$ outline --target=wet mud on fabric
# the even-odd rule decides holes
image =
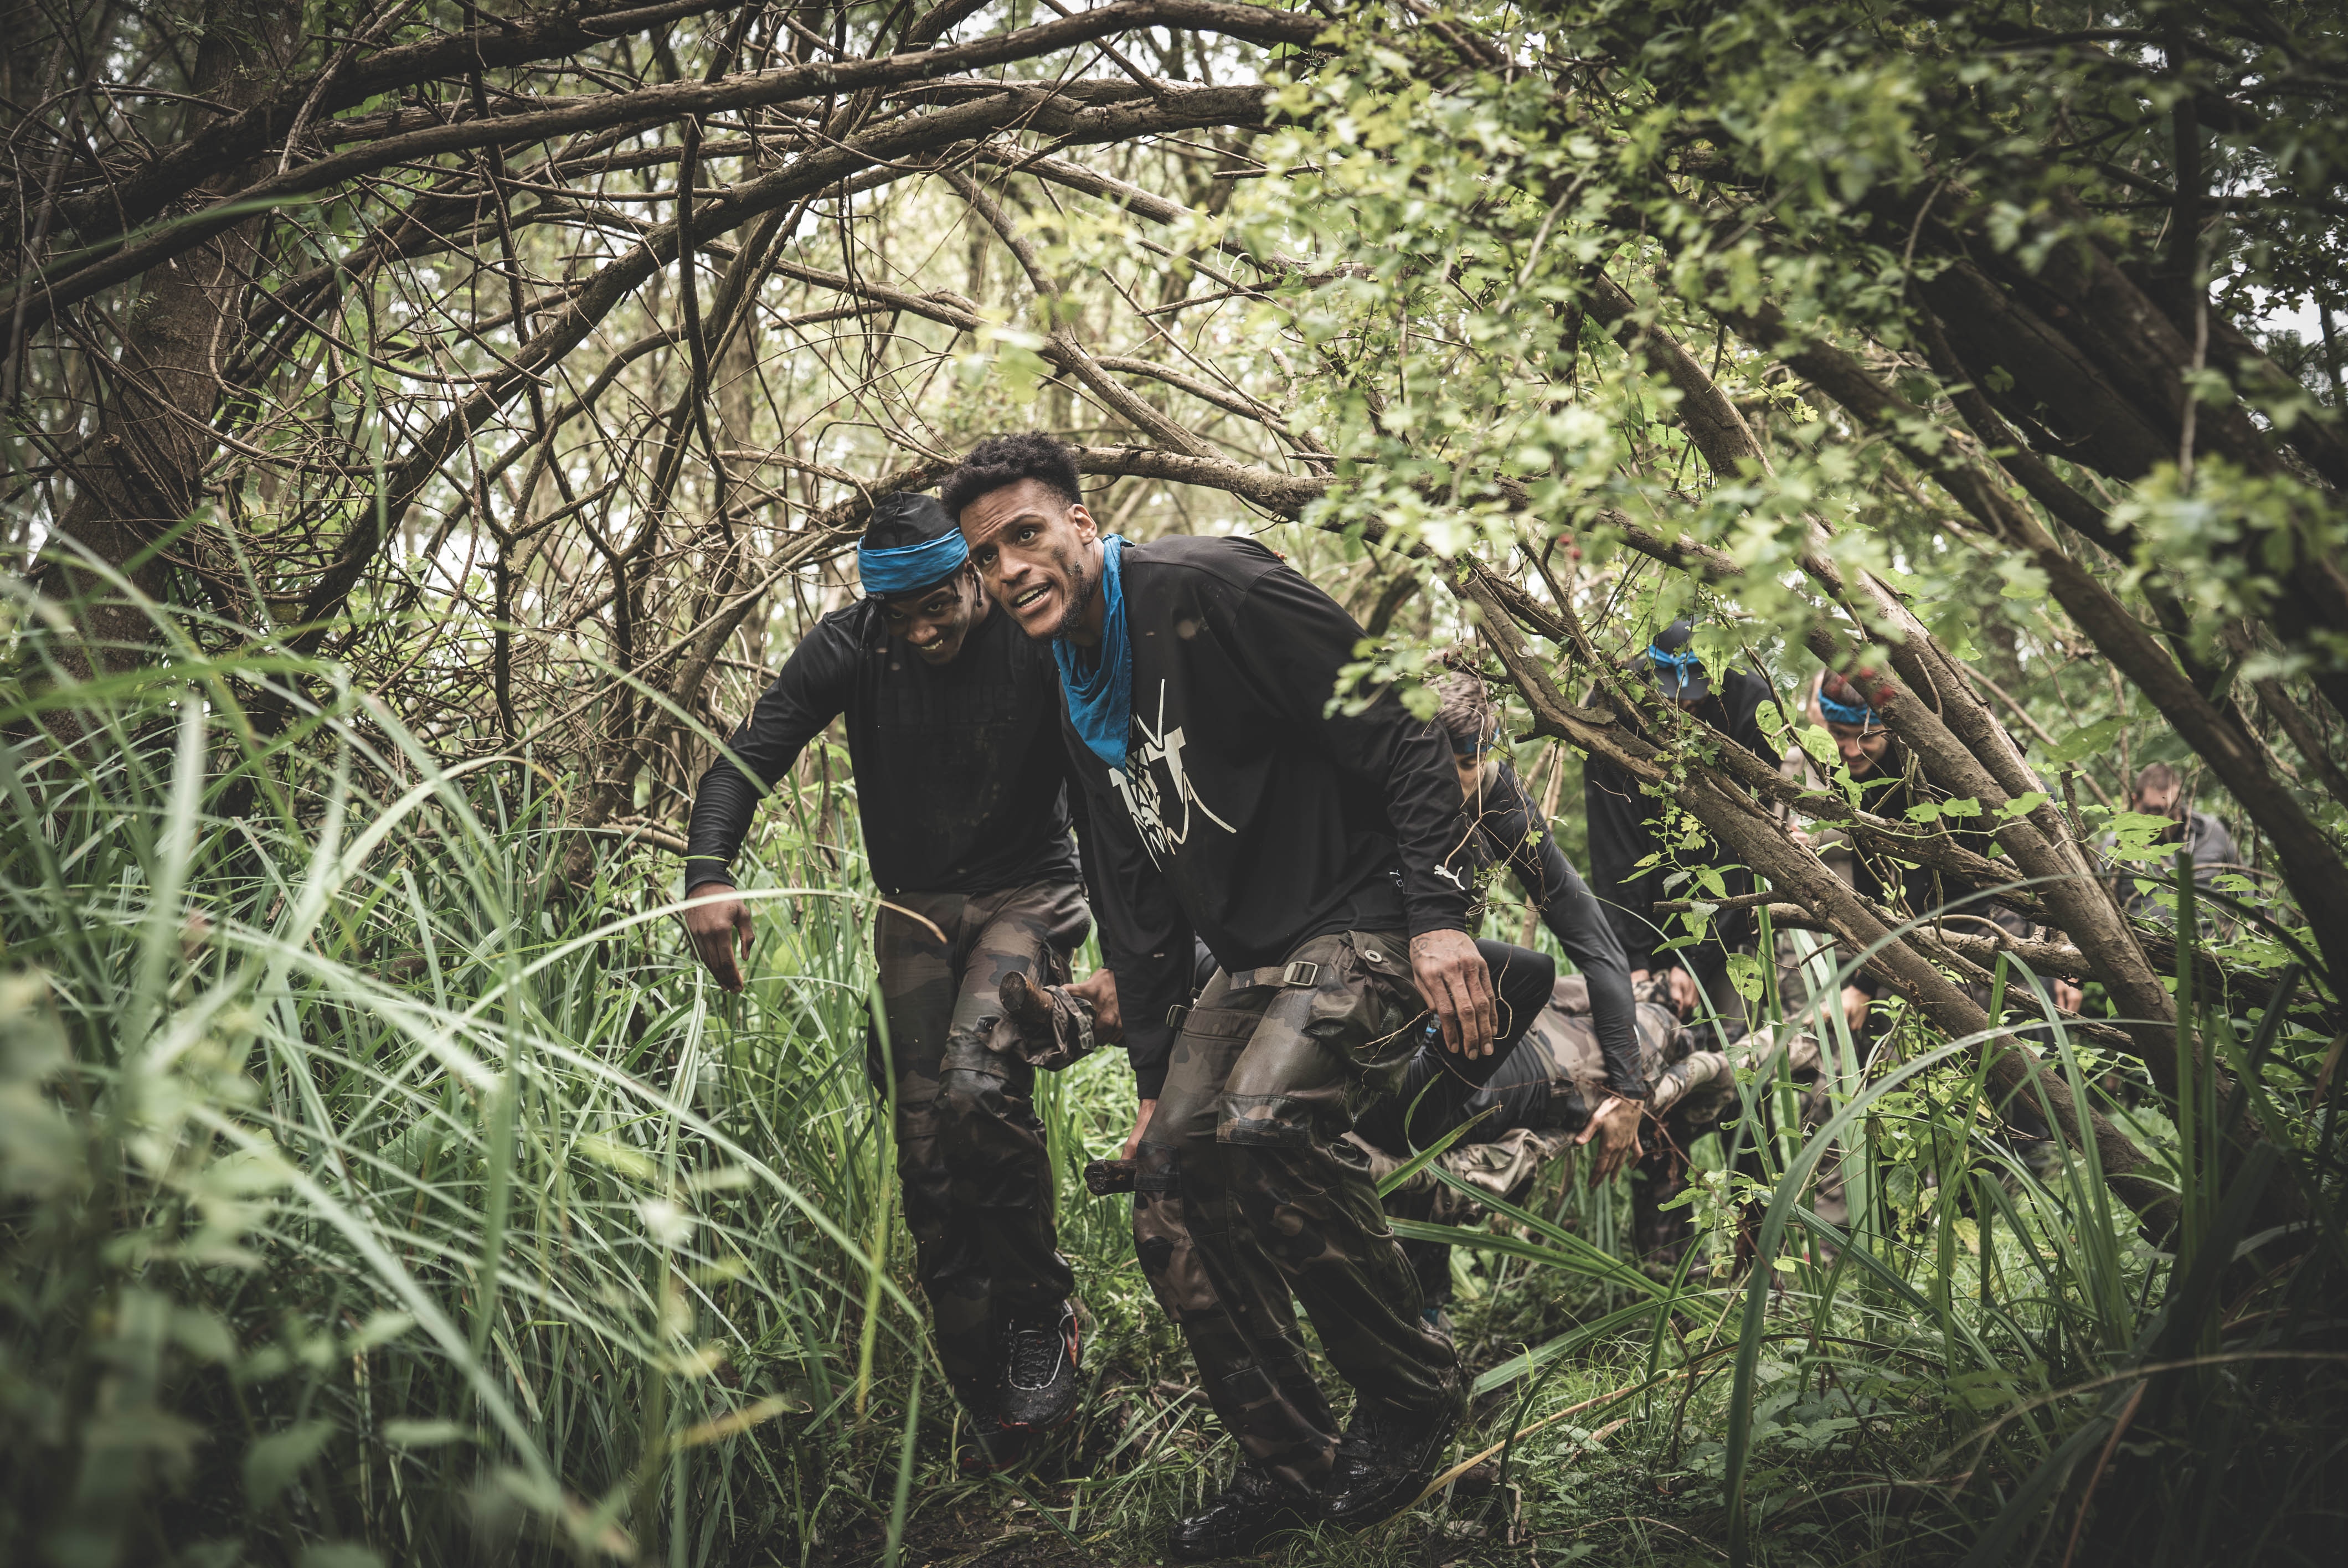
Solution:
[[[931,1305],[941,1361],[960,1401],[973,1412],[991,1412],[997,1399],[1003,1322],[1053,1314],[1074,1289],[1073,1276],[1058,1251],[1052,1181],[1043,1129],[1033,1107],[1034,1070],[1010,1049],[997,996],[1004,978],[1017,971],[1037,985],[1066,981],[1069,957],[1091,923],[1080,889],[1071,883],[1045,883],[981,897],[949,894],[900,894],[877,920],[874,938],[887,1032],[869,1032],[867,1071],[880,1093],[894,1080],[898,1163],[906,1221],[916,1243],[916,1274]]]

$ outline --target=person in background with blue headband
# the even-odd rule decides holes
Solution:
[[[917,1273],[932,1308],[940,1361],[968,1417],[961,1462],[972,1473],[1006,1469],[1025,1460],[1038,1435],[1066,1421],[1076,1408],[1079,1343],[1070,1269],[1056,1249],[1053,1178],[1033,1103],[1033,1069],[1003,1049],[997,987],[1014,971],[1041,985],[1066,979],[1070,957],[1090,928],[1068,810],[1057,677],[1049,654],[986,599],[954,522],[932,497],[901,492],[878,499],[857,558],[865,597],[811,627],[728,745],[699,782],[687,839],[685,927],[718,985],[739,991],[755,927],[729,872],[759,800],[835,718],[843,715],[870,875],[886,900],[873,924],[882,1009],[869,1036],[867,1070],[878,1093],[893,1086],[902,1207],[917,1245]]]
[[[1860,789],[1866,811],[1899,822],[1919,803],[1947,798],[1922,777],[1884,721],[1883,711],[1897,696],[1897,687],[1872,668],[1861,666],[1846,673],[1822,671],[1811,683],[1806,715],[1832,737],[1842,768]],[[1988,924],[2021,938],[2034,934],[2029,922],[1994,900],[1960,903],[1973,889],[1954,880],[1874,854],[1858,852],[1842,831],[1830,824],[1812,824],[1798,835],[1838,877],[1879,908],[1924,917],[1948,902],[1960,905],[1949,917],[1960,930]],[[1847,956],[1833,945],[1792,930],[1779,930],[1776,954],[1781,1009],[1791,1020],[1811,1005],[1820,985]],[[1871,1005],[1887,995],[1887,987],[1870,972],[1859,970],[1844,979],[1838,1000],[1853,1038],[1866,1038],[1872,1025]],[[1807,788],[1824,791],[1832,785],[1808,754],[1797,748],[1789,753],[1781,772]],[[1964,845],[1985,855],[1992,846],[1987,835],[1962,820],[1949,829]],[[2082,996],[2069,979],[2054,979],[2049,987],[2059,1008],[2076,1010]],[[1985,1007],[1990,992],[1978,985],[1967,989]]]
[[[1745,909],[1715,915],[1704,940],[1687,948],[1659,949],[1673,917],[1658,914],[1654,905],[1670,899],[1734,897],[1754,891],[1750,869],[1725,862],[1724,853],[1708,837],[1693,846],[1663,840],[1660,826],[1664,803],[1646,795],[1628,775],[1594,756],[1586,765],[1584,794],[1592,890],[1604,906],[1631,967],[1634,988],[1643,989],[1652,979],[1669,984],[1673,1004],[1684,1016],[1708,1009],[1723,1045],[1740,1038],[1748,1023],[1743,999],[1729,981],[1727,959],[1754,941],[1754,920]],[[1781,760],[1757,717],[1763,704],[1777,701],[1770,686],[1756,674],[1731,670],[1714,681],[1691,646],[1694,623],[1682,618],[1657,633],[1633,667],[1662,695],[1776,770]],[[1712,867],[1721,875],[1720,891],[1670,883],[1677,872],[1693,867]]]
[[[1843,767],[1862,788],[1874,782],[1879,787],[1867,793],[1868,809],[1880,815],[1888,804],[1881,786],[1891,771],[1904,771],[1904,758],[1893,757],[1891,770],[1882,767],[1894,743],[1870,693],[1876,683],[1871,671],[1861,668],[1850,676],[1822,670],[1810,683],[1805,715],[1831,737]],[[1790,1018],[1807,1009],[1842,957],[1832,941],[1782,928],[1776,940],[1780,1007]],[[1831,825],[1813,825],[1798,833],[1840,880],[1880,900],[1888,889],[1879,866],[1855,856],[1846,835]],[[1839,1003],[1853,1038],[1863,1037],[1870,1006],[1881,990],[1880,983],[1865,970],[1850,975],[1840,987]],[[1796,782],[1812,789],[1828,788],[1828,782],[1807,753],[1797,747],[1788,752],[1779,770]]]

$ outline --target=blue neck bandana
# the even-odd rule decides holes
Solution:
[[[860,579],[866,593],[883,598],[901,596],[941,584],[968,559],[967,547],[959,529],[953,529],[925,543],[890,549],[877,549],[860,544],[858,553]]]
[[[1482,757],[1496,748],[1498,743],[1498,737],[1496,730],[1464,743],[1455,738],[1450,743],[1454,757],[1465,760]]]
[[[1121,584],[1119,557],[1126,542],[1120,535],[1103,538],[1103,571],[1098,589],[1106,603],[1100,639],[1086,671],[1079,649],[1064,636],[1054,640],[1053,650],[1066,698],[1071,723],[1088,749],[1112,769],[1125,768],[1131,716],[1132,662]]]
[[[1830,698],[1822,688],[1817,695],[1822,715],[1831,723],[1871,729],[1881,727],[1879,719],[1871,707],[1841,702]]]

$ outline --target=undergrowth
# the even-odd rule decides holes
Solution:
[[[0,1556],[63,1565],[629,1561],[673,1563],[1157,1562],[1164,1522],[1210,1492],[1232,1460],[1134,1265],[1123,1201],[1087,1196],[1077,1170],[1122,1140],[1131,1086],[1113,1052],[1045,1081],[1039,1092],[1089,1327],[1085,1409],[1032,1475],[970,1484],[951,1468],[953,1411],[928,1347],[863,1057],[871,898],[851,843],[776,810],[746,883],[760,931],[747,993],[726,998],[687,958],[664,852],[610,833],[584,886],[562,882],[564,780],[554,758],[438,759],[328,666],[180,658],[76,683],[24,641],[0,702],[6,810],[0,881]],[[1627,1189],[1587,1192],[1559,1169],[1522,1207],[1466,1233],[1455,1317],[1478,1397],[1454,1458],[1487,1457],[1393,1527],[1288,1547],[1294,1562],[2206,1563],[2335,1561],[2343,1481],[2341,1177],[2326,1029],[2259,997],[2198,998],[2185,990],[2184,1057],[2205,1063],[2170,1097],[2049,1027],[2044,1057],[2164,1160],[2173,1196],[2147,1223],[2116,1204],[2089,1153],[2019,1142],[1972,1048],[1900,1020],[1863,1054],[1830,1016],[1828,1091],[1807,1132],[1787,1084],[1745,1084],[1743,1116],[1697,1147],[1689,1205],[1702,1244],[1662,1278],[1627,1258]],[[2009,1013],[2045,1016],[2034,977],[2002,972]],[[1847,1224],[1812,1213],[1821,1171],[1841,1184]]]

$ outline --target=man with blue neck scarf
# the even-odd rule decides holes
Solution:
[[[1665,803],[1646,795],[1630,776],[1594,756],[1586,764],[1584,791],[1591,888],[1606,910],[1630,965],[1634,987],[1643,990],[1651,979],[1669,983],[1673,1007],[1684,1016],[1709,1010],[1723,1045],[1740,1038],[1748,1026],[1743,999],[1729,980],[1727,957],[1752,941],[1754,923],[1748,911],[1732,910],[1716,916],[1704,940],[1680,948],[1660,948],[1670,916],[1657,914],[1656,903],[1684,897],[1728,898],[1751,893],[1755,885],[1750,869],[1726,863],[1717,845],[1704,837],[1693,845],[1665,843],[1660,827]],[[1660,631],[1634,666],[1662,696],[1776,769],[1780,758],[1758,720],[1762,704],[1777,701],[1767,682],[1749,671],[1729,671],[1715,681],[1691,646],[1694,623],[1682,618]],[[1671,882],[1680,869],[1709,867],[1720,874],[1721,887]]]
[[[1322,1521],[1360,1528],[1406,1507],[1434,1471],[1466,1406],[1456,1353],[1421,1317],[1420,1292],[1360,1160],[1338,1149],[1356,1113],[1399,1081],[1432,1016],[1451,1053],[1486,1060],[1501,1030],[1492,973],[1468,935],[1460,792],[1443,735],[1385,694],[1354,713],[1331,710],[1333,692],[1364,632],[1342,609],[1264,547],[1242,538],[1169,538],[1138,546],[1097,533],[1066,448],[1041,435],[983,442],[943,487],[989,594],[1057,660],[1067,703],[1067,737],[1089,824],[1086,869],[1140,1095],[1135,1223],[1138,1255],[1159,1303],[1185,1333],[1210,1401],[1244,1457],[1223,1492],[1169,1532],[1170,1555],[1189,1562],[1251,1550],[1273,1532]],[[1303,1302],[1326,1354],[1358,1395],[1342,1440],[1295,1324],[1291,1296]],[[1194,1006],[1189,1003],[1194,932],[1220,967]]]
[[[983,1472],[1023,1460],[1035,1435],[1065,1421],[1076,1408],[1077,1349],[1072,1274],[1056,1249],[1051,1169],[1032,1102],[1033,1069],[1000,1049],[998,987],[1013,972],[1040,984],[1066,979],[1068,958],[1090,927],[1070,833],[1056,677],[1050,658],[985,598],[952,518],[928,496],[901,493],[879,499],[858,556],[865,599],[817,622],[728,744],[756,778],[722,757],[702,777],[691,820],[686,860],[687,929],[719,985],[738,991],[754,927],[728,872],[760,797],[787,774],[806,745],[843,713],[871,876],[886,900],[873,923],[882,1011],[869,1040],[868,1071],[879,1091],[892,1087],[904,1214],[917,1243],[917,1271],[932,1307],[941,1363],[971,1419],[963,1468]]]

